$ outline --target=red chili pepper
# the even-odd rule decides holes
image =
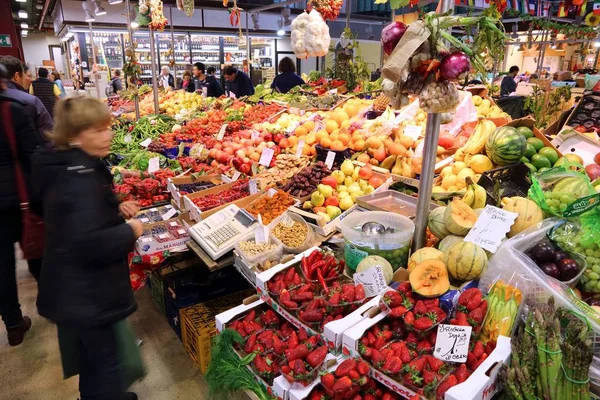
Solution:
[[[321,275],[321,270],[317,269],[317,275],[319,283],[323,286],[324,292],[325,290],[326,295],[329,295],[329,289],[324,279],[322,273]]]
[[[325,263],[324,259],[313,264],[309,267],[309,273],[308,275],[309,279],[315,279],[313,278],[315,271],[321,271],[320,268],[322,268],[325,264]]]
[[[301,267],[304,274],[307,278],[309,276],[308,273],[309,272],[308,265],[308,259],[305,257],[304,256],[301,260]]]

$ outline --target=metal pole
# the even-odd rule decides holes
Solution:
[[[93,60],[92,67],[92,71],[94,78],[94,83],[95,85],[97,98],[100,98],[100,89],[98,83],[98,73],[97,69],[94,73],[94,68],[97,64],[97,56],[96,51],[93,34],[92,23],[90,22],[89,21],[90,42],[91,40],[92,54]]]
[[[251,75],[252,64],[251,49],[251,41],[249,33],[249,26],[248,11],[246,11],[246,40],[248,67],[248,75]]]
[[[598,48],[596,52],[596,54],[594,62],[593,68],[596,69],[596,65],[597,66],[600,53],[600,48]]]
[[[177,69],[177,65],[175,52],[174,31],[173,23],[172,10],[172,5],[170,5],[169,8],[169,19],[170,23],[171,39],[171,58],[173,61],[173,72],[174,80],[176,80],[177,74],[176,75]]]
[[[415,229],[412,246],[412,250],[415,251],[423,247],[426,242],[426,234],[434,176],[437,150],[441,121],[441,113],[428,113],[426,125],[423,153],[416,212],[415,225]],[[439,6],[440,13],[445,13],[454,7],[454,2],[450,0],[442,0]]]
[[[151,61],[152,79],[152,83],[154,103],[154,110],[155,114],[159,114],[160,110],[159,111],[158,88],[157,78],[156,59],[156,47],[154,34],[156,34],[152,28],[149,28],[150,45]]]
[[[350,23],[352,4],[352,0],[346,0],[346,23],[345,27],[348,28],[350,28]]]
[[[131,12],[130,4],[130,0],[125,0],[127,28],[129,37],[130,47],[132,51],[135,51],[134,47],[133,34],[133,30],[131,26],[131,19],[130,10]],[[137,120],[140,118],[139,97],[136,89],[134,96],[134,100],[136,119]],[[135,84],[137,85],[137,81]],[[135,57],[135,52],[134,55]],[[125,50],[126,53],[126,49]]]

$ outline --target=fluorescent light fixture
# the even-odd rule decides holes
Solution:
[[[594,47],[600,47],[600,42],[599,41],[595,41],[597,42],[594,42]]]
[[[27,37],[28,36],[28,32],[27,30],[23,30],[21,33],[22,38],[23,37]]]
[[[27,19],[28,17],[28,15],[26,11],[22,10],[18,11],[18,14],[19,18],[23,19]]]
[[[123,2],[123,0],[108,0],[109,4],[110,5],[114,5],[119,4]]]
[[[27,23],[21,23],[20,25],[22,29],[28,29],[29,27]]]
[[[279,36],[283,36],[285,35],[285,31],[283,29],[279,29],[277,32],[278,37]]]
[[[16,2],[24,3],[27,1],[25,0],[16,0]]]
[[[95,20],[95,19],[94,15],[90,12],[88,3],[85,1],[83,2],[82,3],[82,8],[83,8],[85,15],[85,19],[84,17],[85,22],[94,22]]]
[[[136,29],[140,26],[139,25],[136,21],[132,21],[130,24],[130,25],[132,29]]]
[[[105,9],[102,7],[101,2],[102,1],[96,0],[92,1],[92,2],[95,7],[94,14],[97,16],[105,15],[107,13]]]

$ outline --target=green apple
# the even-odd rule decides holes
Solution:
[[[359,175],[360,167],[358,166],[356,166],[352,174],[352,177],[355,182],[359,180]]]
[[[350,208],[354,205],[354,201],[353,203],[351,196],[346,196],[340,199],[340,209],[344,211],[348,210]]]
[[[354,165],[350,159],[346,159],[341,165],[340,167],[340,171],[344,173],[346,176],[350,176],[353,174],[354,170]]]
[[[363,186],[363,191],[366,195],[369,194],[373,193],[375,189],[372,185],[367,184],[364,188]]]
[[[344,185],[347,187],[349,187],[353,182],[354,184],[354,180],[351,178],[353,177],[347,176],[344,181]]]
[[[316,191],[312,193],[311,198],[311,202],[315,207],[319,207],[323,205],[325,200],[324,196],[318,191]]]
[[[347,187],[344,185],[339,185],[336,189],[338,193],[345,192],[347,192]]]
[[[348,193],[352,195],[354,193],[361,191],[361,189],[360,185],[356,182],[354,182],[347,188]]]
[[[341,210],[339,207],[335,206],[327,206],[326,209],[327,210],[326,212],[332,220],[339,216],[341,214]]]
[[[336,170],[332,172],[331,176],[336,180],[338,184],[342,184],[343,183],[345,178],[345,174],[341,171],[340,170]]]
[[[327,213],[323,212],[318,212],[317,215],[322,216],[326,223],[327,223],[331,221],[331,218]]]
[[[322,184],[320,184],[317,186],[317,190],[326,198],[327,198],[331,197],[333,193],[333,189],[331,186]]]
[[[303,204],[302,208],[305,209],[312,209],[313,207],[313,203],[310,201],[305,201]]]

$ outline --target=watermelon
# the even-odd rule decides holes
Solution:
[[[492,162],[501,166],[517,163],[525,154],[527,147],[527,142],[525,136],[514,128],[509,126],[497,128],[489,137],[485,146],[486,153]]]

